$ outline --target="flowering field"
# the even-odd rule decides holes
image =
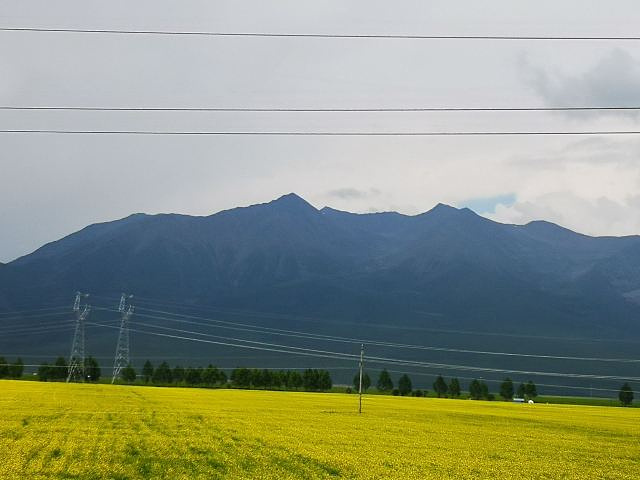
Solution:
[[[358,416],[356,395],[87,385],[0,380],[0,479],[74,478],[79,479],[288,478],[577,478],[640,479],[640,409],[577,406],[508,404],[500,402],[372,396],[364,397],[364,415]]]

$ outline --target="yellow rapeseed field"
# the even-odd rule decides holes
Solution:
[[[514,478],[640,479],[640,409],[555,405],[528,405],[481,401],[370,396],[364,398],[364,415],[358,416],[356,395],[139,387],[0,381],[0,479],[217,479],[360,478],[364,479],[487,478]]]

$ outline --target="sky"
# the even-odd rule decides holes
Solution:
[[[589,235],[640,235],[640,136],[482,137],[202,137],[47,135],[0,133],[0,263],[9,261],[87,225],[124,217],[134,212],[206,215],[228,208],[264,202],[293,191],[318,207],[327,206],[355,212],[392,211],[416,215],[440,202],[471,209],[496,221],[519,224],[542,218]],[[0,32],[0,104],[13,106],[373,108],[388,107],[640,106],[640,41],[506,41],[196,37],[19,32]],[[190,0],[94,1],[0,1],[0,26],[286,33],[587,36],[636,36],[640,4],[634,1],[376,1],[244,1]],[[429,113],[235,113],[0,111],[0,129],[55,129],[381,131],[640,130],[636,113],[459,112]]]

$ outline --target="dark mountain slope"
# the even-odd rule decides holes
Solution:
[[[8,310],[49,304],[70,298],[77,289],[99,295],[116,295],[121,291],[131,291],[140,296],[192,304],[329,318],[333,320],[516,332],[541,331],[566,334],[613,335],[638,331],[638,305],[634,302],[640,290],[640,241],[639,237],[597,238],[581,235],[546,222],[534,222],[523,226],[498,224],[469,211],[440,204],[428,212],[411,217],[392,212],[360,215],[326,208],[318,210],[293,193],[272,202],[224,211],[204,218],[172,214],[152,215],[136,214],[120,220],[90,226],[0,268],[0,300]]]

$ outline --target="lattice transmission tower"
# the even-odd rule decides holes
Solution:
[[[130,361],[129,323],[129,321],[134,311],[133,305],[127,304],[127,300],[131,299],[134,295],[126,295],[124,292],[121,297],[118,309],[121,315],[121,322],[115,356],[112,380],[112,385],[120,375],[123,369],[129,365]]]
[[[67,382],[80,380],[84,382],[86,377],[85,374],[85,321],[89,314],[91,306],[86,303],[81,307],[81,299],[90,296],[77,291],[73,307],[76,318],[76,322],[69,363],[68,371]]]

